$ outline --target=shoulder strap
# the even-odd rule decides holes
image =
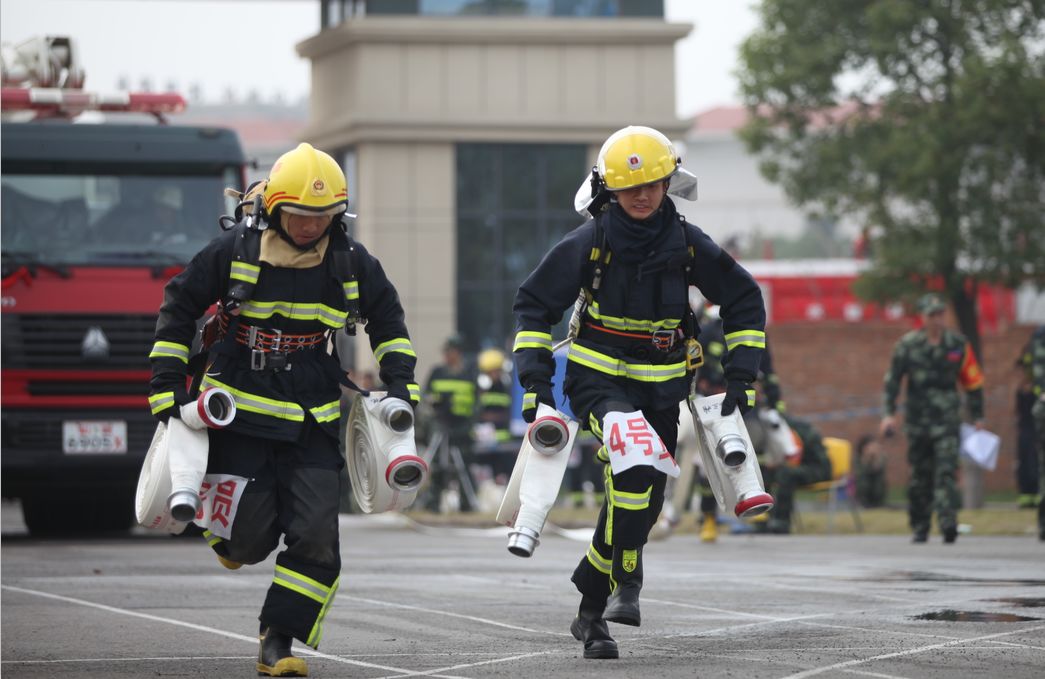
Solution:
[[[260,269],[260,249],[262,229],[255,227],[249,217],[236,225],[232,259],[229,274],[229,286],[223,302],[223,310],[230,312],[250,299],[256,286]]]
[[[341,283],[345,296],[348,315],[345,328],[349,335],[356,335],[356,325],[365,322],[361,315],[359,295],[358,264],[358,253],[352,240],[343,232],[338,235],[336,228],[331,233],[332,262],[335,276]]]

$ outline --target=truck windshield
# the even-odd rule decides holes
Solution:
[[[234,203],[223,195],[224,187],[236,187],[240,184],[239,169],[230,166],[222,176],[171,176],[3,173],[0,177],[0,244],[6,259],[25,258],[54,265],[109,265],[152,266],[186,262],[207,243],[219,234],[218,216],[232,213]]]

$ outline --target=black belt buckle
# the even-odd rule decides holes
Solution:
[[[291,365],[288,359],[288,354],[283,352],[266,352],[255,349],[251,351],[251,369],[256,371],[265,370],[290,370]]]
[[[673,328],[672,330],[659,330],[652,332],[651,341],[655,349],[664,352],[669,352],[674,346],[676,336],[676,332]]]

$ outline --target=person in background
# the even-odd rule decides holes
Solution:
[[[467,480],[475,488],[469,467],[473,461],[473,429],[475,418],[477,391],[477,382],[474,370],[464,360],[462,337],[452,334],[443,344],[443,363],[436,366],[430,372],[425,388],[426,398],[434,413],[433,428],[437,435],[446,436],[448,445],[460,452],[463,469],[457,468],[451,460],[443,459],[438,452],[431,463],[428,490],[424,495],[428,509],[439,512],[441,494],[451,486],[454,475],[467,475]],[[460,509],[465,512],[474,510],[469,495],[464,488],[459,488]],[[467,481],[461,478],[462,485]]]
[[[878,438],[872,434],[864,434],[857,442],[854,459],[856,492],[857,501],[863,506],[869,508],[882,507],[885,503],[887,489],[885,456]]]
[[[1039,479],[1038,512],[1038,523],[1039,539],[1045,542],[1045,325],[1041,325],[1036,330],[1031,339],[1030,346],[1030,370],[1032,382],[1032,391],[1036,397],[1032,412],[1035,420],[1037,439]]]
[[[490,468],[495,479],[501,478],[505,485],[514,465],[518,444],[513,442],[510,428],[512,397],[511,393],[512,379],[504,352],[494,347],[481,351],[477,359],[479,373],[477,378],[478,400],[478,409],[475,428],[476,434],[476,453]]]
[[[1016,476],[1018,494],[1018,507],[1023,508],[1033,508],[1037,506],[1039,491],[1039,468],[1037,446],[1038,433],[1032,409],[1037,399],[1033,386],[1032,364],[1033,358],[1032,352],[1033,336],[1021,350],[1015,365],[1018,375],[1018,380],[1015,395],[1015,407],[1017,423],[1017,453]]]
[[[895,345],[889,368],[884,378],[883,413],[878,433],[883,436],[893,435],[898,425],[897,403],[902,383],[906,382],[905,432],[908,440],[908,460],[911,467],[911,475],[908,489],[909,521],[914,543],[926,543],[934,511],[945,543],[953,543],[957,540],[958,512],[961,502],[956,475],[959,462],[961,411],[959,388],[965,392],[969,415],[978,430],[983,428],[983,374],[970,344],[961,334],[946,328],[946,305],[940,296],[930,293],[921,297],[917,305],[923,327],[906,333]]]

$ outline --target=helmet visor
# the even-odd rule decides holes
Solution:
[[[324,208],[312,208],[289,204],[285,203],[278,205],[279,209],[289,214],[308,216],[332,216],[343,213],[347,210],[347,205],[343,202]]]

